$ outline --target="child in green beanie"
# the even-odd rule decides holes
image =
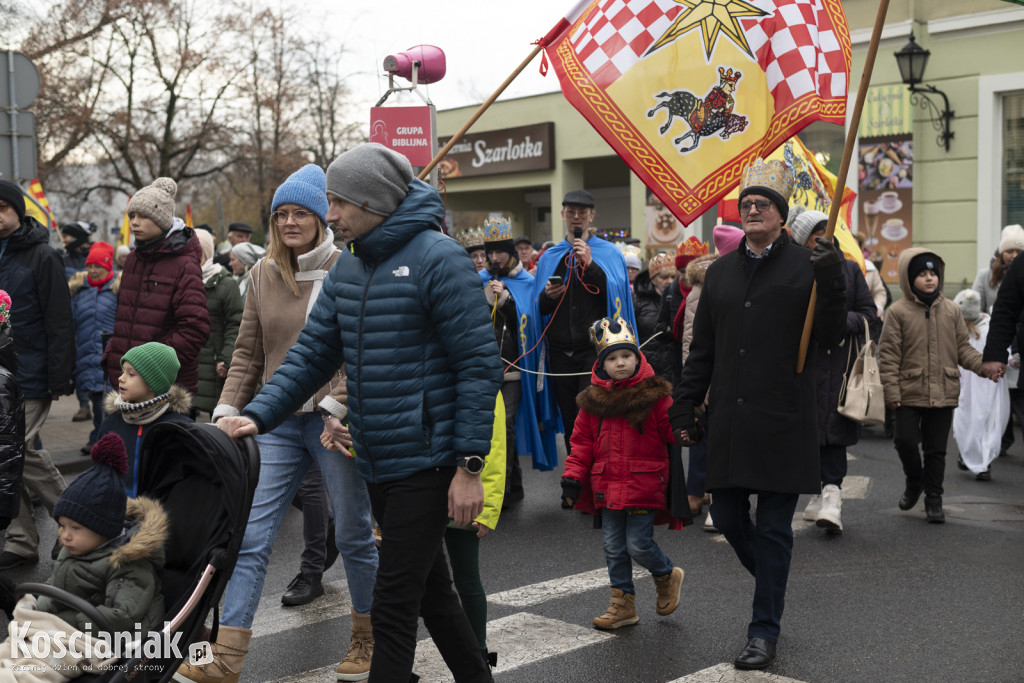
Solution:
[[[192,399],[191,394],[181,386],[173,383],[181,366],[173,348],[158,342],[149,342],[128,350],[121,359],[122,374],[118,377],[118,388],[107,395],[104,408],[107,415],[99,430],[99,437],[109,433],[116,433],[124,440],[129,457],[128,469],[125,479],[127,495],[133,499],[138,491],[138,475],[142,445],[145,435],[154,424],[170,421],[192,421],[189,415]]]

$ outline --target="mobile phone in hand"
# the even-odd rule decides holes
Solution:
[[[548,283],[554,286],[563,285],[563,280],[562,276],[554,275],[548,278]]]

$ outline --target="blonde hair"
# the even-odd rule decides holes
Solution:
[[[292,293],[298,298],[301,294],[294,275],[298,266],[297,258],[293,250],[282,242],[277,225],[271,217],[267,231],[269,236],[266,257],[276,265],[283,281]],[[319,228],[317,241],[314,247],[319,245],[324,237],[326,226],[319,216],[314,214]]]
[[[980,339],[981,335],[980,331],[973,320],[965,320],[964,321],[968,330],[969,334],[973,336],[974,339]]]

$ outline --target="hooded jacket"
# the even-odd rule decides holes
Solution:
[[[654,287],[648,271],[642,271],[637,276],[634,283],[633,295],[634,309],[637,325],[636,333],[638,343],[644,344],[643,352],[655,373],[666,379],[671,379],[673,367],[672,359],[673,349],[671,332],[667,330],[655,336],[659,329],[659,318],[662,302],[662,295]],[[668,286],[675,286],[674,282]]]
[[[886,403],[925,408],[957,407],[960,390],[959,365],[980,375],[982,355],[970,345],[969,334],[959,306],[942,295],[945,265],[943,260],[932,251],[921,248],[903,250],[898,260],[899,281],[904,297],[890,306],[886,313],[879,344],[879,374],[883,385]],[[935,258],[939,283],[939,296],[928,306],[912,292],[908,271],[910,260],[921,254],[930,254]]]
[[[61,549],[48,583],[92,603],[109,621],[116,632],[135,632],[135,622],[140,622],[143,633],[160,628],[165,612],[158,572],[165,563],[165,545],[169,532],[169,519],[159,502],[145,497],[127,500],[125,525],[132,524],[125,533],[82,555],[72,556],[65,547]],[[73,609],[64,606],[47,597],[40,597],[36,604],[37,610],[52,613],[84,632],[89,618]],[[89,633],[97,634],[97,627],[93,623]]]
[[[672,388],[667,380],[657,377],[642,353],[637,372],[626,380],[614,381],[600,371],[600,361],[594,365],[591,385],[578,394],[577,403],[580,408],[571,439],[571,451],[565,462],[564,477],[583,483],[583,489],[575,508],[594,515],[601,509],[649,509],[662,511],[656,523],[669,522],[667,511],[670,469],[667,445],[676,443],[668,418]]]
[[[445,210],[437,191],[416,179],[396,211],[372,231],[353,240],[353,252],[343,251],[327,278],[299,338],[268,383],[241,413],[254,419],[265,433],[292,413],[345,362],[347,373],[349,416],[359,472],[367,481],[380,482],[401,479],[431,467],[454,466],[458,454],[488,454],[493,426],[493,404],[502,382],[500,362],[480,278],[462,245],[439,231]]]
[[[0,518],[5,518],[8,522],[17,516],[20,508],[22,476],[25,450],[25,420],[24,401],[15,374],[17,366],[17,358],[9,326],[5,325],[0,328]]]
[[[98,288],[89,285],[85,271],[73,275],[68,284],[71,298],[71,308],[75,326],[75,336],[77,356],[76,371],[76,386],[79,391],[100,392],[105,391],[105,376],[101,363],[104,348],[103,335],[113,333],[117,309],[117,299],[120,286],[120,273]]]
[[[121,281],[114,333],[103,355],[103,364],[110,386],[116,387],[121,371],[121,358],[130,348],[151,341],[164,343],[175,350],[181,367],[175,381],[193,394],[197,388],[198,353],[206,342],[210,332],[209,317],[200,266],[202,254],[200,245],[191,228],[187,228],[180,219],[175,218],[171,229],[156,240],[140,245],[127,256]]]
[[[15,345],[19,349],[18,380],[25,399],[44,399],[54,395],[67,395],[74,391],[75,348],[70,342],[74,337],[69,291],[61,256],[48,245],[49,231],[31,216],[22,219],[21,227],[5,240],[0,240],[0,288],[8,292],[12,301],[12,326]]]

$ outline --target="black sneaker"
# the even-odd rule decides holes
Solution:
[[[307,604],[324,594],[324,590],[322,586],[321,575],[317,574],[310,575],[299,573],[288,586],[286,593],[282,595],[281,601],[284,606],[298,606]]]
[[[900,509],[906,511],[912,509],[917,503],[920,497],[922,491],[918,488],[907,487],[898,504]]]
[[[965,471],[969,469],[965,462],[963,461],[962,457],[958,457],[957,466],[960,470]]]
[[[10,551],[5,551],[0,554],[0,571],[6,571],[14,569],[18,567],[34,565],[38,563],[38,556],[23,556]]]
[[[991,469],[990,467],[985,470],[981,472],[976,475],[975,479],[979,481],[991,481]]]
[[[945,517],[942,507],[942,500],[941,496],[926,496],[925,501],[925,505],[926,517],[928,522],[937,524],[944,523]]]

